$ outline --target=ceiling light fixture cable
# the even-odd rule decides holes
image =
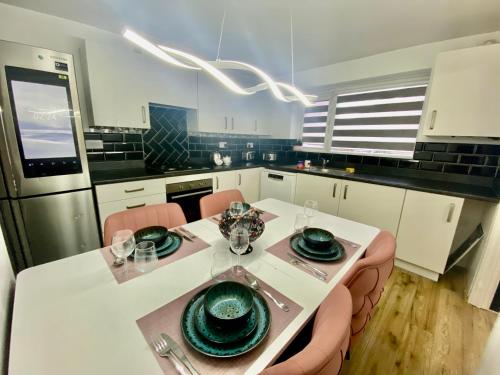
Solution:
[[[226,9],[224,9],[223,17],[221,23],[219,39],[216,61],[219,61],[220,59],[220,53],[222,41],[222,38],[224,29],[226,14]]]

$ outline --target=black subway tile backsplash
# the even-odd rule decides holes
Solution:
[[[422,151],[424,152],[420,151],[414,153],[414,159],[419,160],[423,160],[428,161],[432,160],[433,154],[432,152]]]
[[[103,142],[123,142],[123,134],[119,133],[102,133],[102,138]]]
[[[430,171],[441,172],[443,168],[443,163],[431,162],[426,161],[422,161],[421,163],[420,161],[420,169]]]
[[[134,144],[132,143],[115,143],[114,146],[115,151],[134,151]]]
[[[480,165],[484,164],[485,160],[485,156],[464,155],[461,155],[460,158],[460,163],[465,164],[471,164]]]
[[[475,148],[475,144],[467,144],[452,143],[448,144],[448,152],[453,153],[463,153],[470,154],[474,153]]]
[[[487,156],[486,162],[485,164],[489,166],[499,166],[499,160],[500,160],[498,156]]]
[[[447,149],[447,144],[445,143],[425,143],[423,149],[425,150],[423,151],[441,152],[445,152]]]
[[[443,153],[435,153],[434,156],[433,160],[435,161],[442,162],[456,163],[458,160],[459,155],[455,154]]]
[[[125,132],[103,133],[93,132],[85,133],[85,139],[103,140],[103,150],[87,150],[89,162],[109,160],[138,160],[145,159],[146,163],[156,162],[161,163],[181,163],[191,158],[197,158],[208,161],[212,152],[217,151],[232,157],[234,162],[240,161],[242,152],[248,150],[256,151],[256,160],[261,160],[263,152],[270,151],[277,152],[278,160],[293,164],[298,160],[311,160],[314,165],[321,165],[323,159],[327,160],[329,166],[340,168],[351,166],[358,168],[383,168],[420,169],[424,171],[431,171],[437,174],[454,174],[485,177],[500,177],[500,144],[487,145],[466,143],[416,142],[413,160],[367,156],[302,152],[293,150],[293,146],[302,144],[298,139],[279,139],[265,138],[261,136],[214,133],[187,133],[186,111],[182,108],[155,106],[150,107],[152,129],[140,134],[127,131]],[[219,148],[219,142],[226,142],[225,148]],[[253,148],[247,148],[247,143],[253,143]]]
[[[497,168],[493,167],[479,167],[473,166],[472,168],[471,166],[470,174],[473,175],[488,177],[495,177],[495,175]]]
[[[496,145],[477,145],[476,153],[478,154],[491,155],[500,155],[500,144]]]
[[[469,166],[467,165],[450,164],[446,164],[444,167],[443,172],[446,173],[464,174],[464,175],[468,174],[469,170]]]
[[[127,142],[137,142],[142,143],[142,135],[140,134],[124,134],[124,141]]]

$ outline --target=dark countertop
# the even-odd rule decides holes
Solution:
[[[264,167],[275,170],[288,172],[309,174],[340,179],[370,183],[432,193],[455,196],[465,198],[496,202],[500,201],[500,191],[495,190],[493,186],[470,184],[444,180],[421,178],[410,176],[400,176],[361,172],[339,176],[335,174],[324,173],[318,170],[314,171],[308,170],[297,170],[294,165],[275,164],[267,163],[241,163],[228,166],[214,166],[172,171],[164,173],[154,172],[142,167],[137,167],[126,169],[119,169],[97,170],[91,171],[91,177],[93,185],[98,185],[149,179],[161,178],[195,174],[210,173]]]

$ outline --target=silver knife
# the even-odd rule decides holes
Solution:
[[[180,236],[188,241],[193,242],[193,240],[183,233],[176,228],[176,229],[172,230]]]
[[[178,227],[179,230],[184,233],[191,239],[193,240],[197,238],[196,235],[195,235],[191,232],[183,227]]]
[[[178,358],[189,370],[193,375],[200,375],[199,373],[193,366],[183,351],[180,347],[169,335],[162,333],[161,335],[167,342],[172,351]]]
[[[291,253],[288,252],[287,255],[291,258],[299,262],[305,266],[326,277],[328,274],[324,271],[313,266],[307,262],[296,256]]]

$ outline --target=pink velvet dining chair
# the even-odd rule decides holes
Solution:
[[[396,241],[394,236],[389,231],[381,231],[368,246],[364,257],[358,260],[344,277],[341,282],[349,289],[353,302],[353,313],[351,325],[351,343],[353,343],[361,337],[368,322],[371,318],[373,309],[380,299],[385,285],[393,270],[396,247]]]
[[[231,202],[235,201],[244,202],[244,199],[241,193],[238,189],[233,189],[215,193],[202,197],[199,202],[201,215],[202,219],[216,215],[221,213],[225,210],[229,208]]]
[[[116,231],[124,229],[129,229],[133,231],[150,226],[162,226],[169,228],[183,225],[187,223],[184,213],[181,207],[176,203],[165,203],[135,208],[119,212],[112,214],[106,218],[104,226],[104,246],[111,245],[113,235]]]
[[[350,331],[350,324],[352,313],[352,303],[351,296],[347,288],[343,285],[339,284],[331,291],[318,310],[314,320],[311,339],[304,349],[285,361],[274,365],[264,370],[260,375],[327,375],[338,374],[341,370],[345,355],[349,347]]]

